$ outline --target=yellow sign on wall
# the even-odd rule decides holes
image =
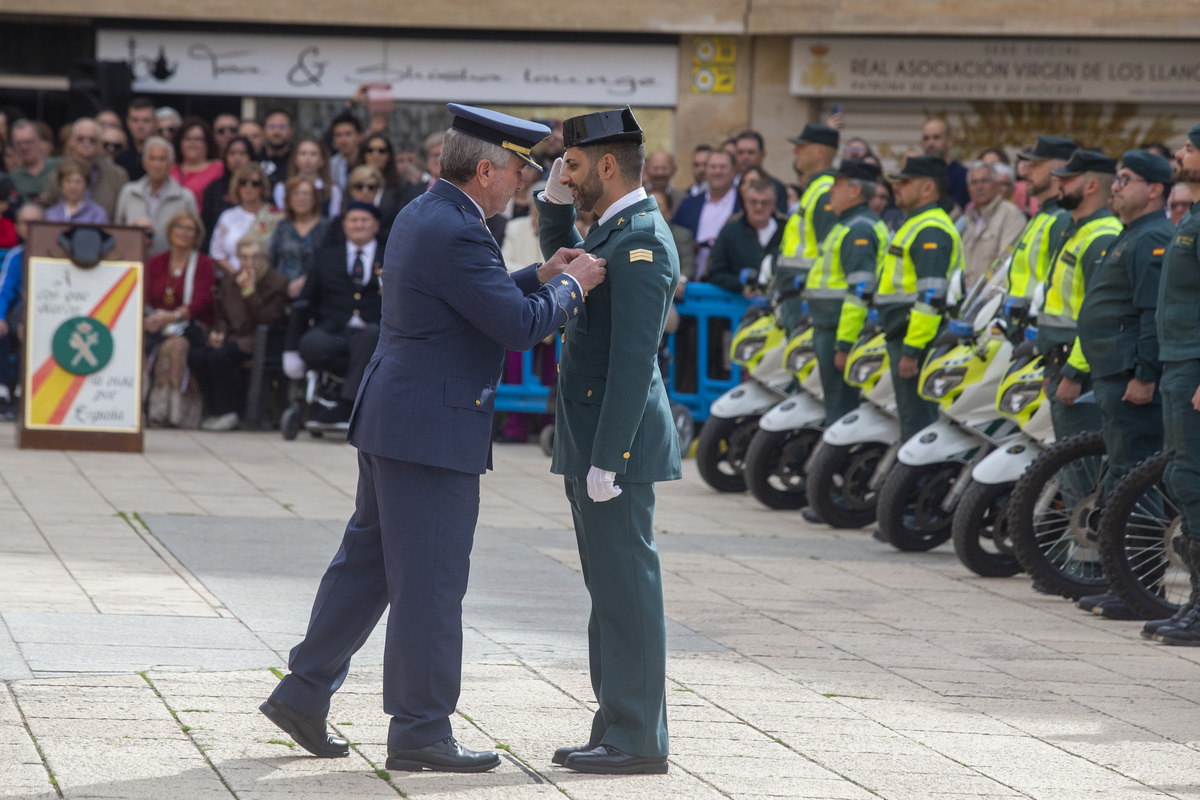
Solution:
[[[698,37],[693,40],[692,92],[698,94],[734,94],[736,83],[736,67],[737,45],[735,37]]]

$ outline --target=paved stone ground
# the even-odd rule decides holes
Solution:
[[[355,453],[343,444],[265,435],[151,431],[144,456],[22,451],[0,438],[0,798],[327,798],[331,797],[626,798],[1046,798],[1200,798],[1200,652],[1143,642],[1136,623],[1107,622],[1030,591],[1026,579],[986,580],[972,576],[948,550],[902,555],[858,532],[836,533],[760,507],[750,497],[716,495],[685,465],[686,480],[659,487],[658,519],[669,623],[668,695],[672,750],[670,775],[622,778],[576,775],[548,764],[553,748],[583,738],[593,706],[585,665],[586,602],[560,482],[535,446],[499,446],[496,471],[485,478],[466,618],[464,690],[454,729],[467,746],[501,748],[502,768],[481,776],[384,773],[386,720],[379,706],[381,636],[372,636],[334,702],[331,723],[355,745],[348,760],[318,760],[301,753],[257,711],[303,628],[315,587],[352,505]]]

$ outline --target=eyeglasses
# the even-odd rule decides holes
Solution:
[[[95,143],[99,142],[99,138],[94,136],[76,136],[75,139],[80,142],[87,143]]]
[[[1189,209],[1194,204],[1189,201],[1176,201],[1169,204],[1169,207],[1174,210],[1177,209]]]
[[[1129,183],[1135,181],[1145,183],[1149,183],[1145,179],[1139,176],[1125,175],[1118,175],[1113,178],[1112,183],[1123,189],[1127,187]]]
[[[200,143],[205,143],[205,138],[203,135],[193,136],[189,135],[182,138],[182,142]]]
[[[237,126],[223,126],[215,129],[215,133],[222,134],[236,134],[237,130],[238,130]]]
[[[390,151],[386,148],[372,147],[374,148],[366,148],[364,153],[373,154],[388,154]]]
[[[123,150],[123,146],[118,142],[104,142],[103,147],[110,152],[116,153]]]
[[[243,182],[241,186],[246,186],[258,188],[261,188],[263,184],[261,180],[255,178],[253,179],[249,179]]]
[[[355,183],[351,185],[351,189],[358,191],[368,191],[373,192],[377,191],[379,187],[378,184],[372,183]]]

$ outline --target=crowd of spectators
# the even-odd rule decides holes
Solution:
[[[387,131],[387,117],[357,109],[368,105],[364,88],[322,129],[298,136],[291,115],[273,108],[258,121],[223,113],[208,121],[136,97],[121,116],[110,109],[73,122],[58,132],[14,108],[0,110],[0,143],[4,158],[0,182],[0,329],[0,411],[11,419],[20,331],[23,245],[30,221],[132,225],[146,230],[145,317],[147,410],[150,424],[228,430],[239,426],[247,360],[257,325],[286,327],[285,370],[297,378],[308,368],[331,368],[347,377],[338,407],[323,410],[326,422],[344,422],[379,330],[378,273],[393,219],[440,178],[441,132],[428,133],[418,146]],[[749,129],[718,143],[699,145],[690,154],[690,175],[679,177],[675,153],[648,152],[643,183],[670,224],[681,260],[681,296],[688,281],[703,281],[733,293],[754,294],[769,277],[769,263],[814,169],[809,150],[796,146],[793,176],[771,175],[763,167],[770,141]],[[1004,149],[985,149],[965,166],[958,162],[949,124],[939,118],[925,124],[913,153],[938,156],[948,163],[945,204],[962,233],[968,279],[979,276],[1016,237],[1038,205]],[[511,269],[538,260],[537,170],[527,169],[525,187],[504,213],[487,221]],[[869,205],[893,231],[904,221],[887,181],[881,179]],[[843,137],[841,157],[880,163],[868,141]],[[534,358],[534,369],[545,383],[553,382],[554,347],[548,341]],[[548,166],[562,151],[561,123],[552,122],[553,134],[535,151]],[[533,432],[526,418],[513,415],[498,436],[520,441]],[[510,358],[504,380],[521,381],[521,358]],[[1172,216],[1185,213],[1190,200],[1183,196],[1168,205]],[[581,232],[595,221],[580,213]]]

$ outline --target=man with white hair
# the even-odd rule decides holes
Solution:
[[[151,136],[143,143],[142,160],[146,175],[139,180],[126,184],[121,191],[112,220],[114,224],[143,226],[152,238],[145,256],[155,255],[169,249],[166,233],[166,223],[180,210],[196,211],[194,195],[183,187],[169,175],[175,162],[174,146],[162,137]]]
[[[89,163],[91,171],[86,197],[101,207],[111,219],[115,213],[119,192],[130,180],[126,170],[113,162],[101,146],[101,127],[94,119],[85,117],[78,120],[73,124],[70,137],[70,147],[74,156]],[[45,197],[48,205],[56,204],[61,196],[59,176],[57,168],[46,187]]]
[[[964,286],[970,287],[987,272],[992,263],[1021,235],[1026,223],[1026,217],[1015,205],[1004,198],[995,165],[978,160],[971,166],[968,177],[968,190],[971,200],[963,216],[962,240],[964,251]]]

